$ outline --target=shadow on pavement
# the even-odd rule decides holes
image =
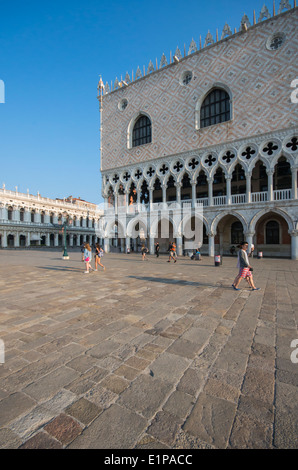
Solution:
[[[213,288],[218,288],[218,287],[232,290],[230,286],[225,286],[220,283],[214,285],[206,283],[191,281],[178,280],[166,278],[162,278],[139,276],[134,276],[132,275],[127,277],[132,278],[144,281],[155,282],[170,284],[189,285],[198,287],[203,286]]]
[[[60,271],[75,272],[83,272],[83,267],[82,269],[70,267],[54,266],[37,266],[35,267],[39,269],[54,270]]]

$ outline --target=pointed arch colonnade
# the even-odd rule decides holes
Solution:
[[[298,207],[297,184],[298,156],[297,136],[295,132],[281,133],[277,136],[273,134],[257,138],[251,142],[247,140],[220,147],[211,147],[205,152],[192,152],[119,169],[103,172],[103,196],[107,207],[116,213],[125,211],[127,223],[121,228],[122,234],[121,248],[123,252],[129,246],[127,229],[131,224],[131,219],[138,223],[137,214],[151,213],[154,204],[167,204],[178,203],[182,209],[185,204],[194,210],[199,205],[203,205],[204,221],[204,236],[202,251],[212,256],[216,253],[227,254],[231,248],[244,238],[267,256],[283,256],[298,260]],[[171,221],[171,231],[169,237],[175,238],[181,254],[184,248],[184,241],[177,227]],[[145,238],[152,252],[158,237],[151,241],[149,225]],[[113,243],[106,240],[106,250]],[[135,248],[138,243],[134,241]]]

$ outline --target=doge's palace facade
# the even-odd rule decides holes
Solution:
[[[298,13],[296,2],[282,1],[271,13],[265,5],[259,14],[250,19],[245,14],[241,21],[239,30],[232,31],[227,23],[214,38],[210,32],[205,39],[192,40],[188,50],[181,51],[178,47],[168,58],[163,54],[159,63],[150,62],[147,67],[111,84],[100,82],[98,87],[101,119],[101,154],[102,194],[106,202],[105,241],[106,250],[118,245],[123,251],[129,248],[137,248],[137,242],[131,238],[131,228],[139,226],[144,219],[144,214],[153,212],[158,204],[167,204],[170,229],[169,239],[175,239],[180,255],[185,247],[185,239],[179,220],[171,215],[171,206],[180,208],[187,207],[194,211],[198,205],[202,206],[204,226],[202,252],[210,255],[230,253],[232,247],[245,238],[266,256],[283,256],[298,260],[298,209],[297,186],[298,152],[298,94],[296,89],[298,80]],[[149,222],[143,237],[153,253],[156,240],[165,249],[169,240],[162,239],[159,227],[153,233]],[[111,209],[115,215],[113,220],[107,216]],[[163,216],[159,210],[159,223]],[[126,218],[119,216],[124,210]]]
[[[0,190],[0,248],[14,248],[36,246],[58,247],[63,245],[62,227],[64,222],[68,221],[67,234],[67,245],[71,247],[79,246],[86,241],[92,244],[98,242],[97,231],[100,218],[102,215],[95,204],[71,197],[63,200],[59,199],[52,199],[40,196],[40,194],[34,195],[27,193],[23,193],[8,190],[4,186]]]

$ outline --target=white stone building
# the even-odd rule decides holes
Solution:
[[[100,219],[103,213],[99,211],[96,205],[82,200],[70,197],[63,200],[42,197],[38,194],[35,196],[28,193],[24,194],[17,191],[6,190],[4,185],[0,192],[0,247],[5,248],[38,246],[55,247],[62,247],[64,243],[62,228],[63,223],[67,221],[66,238],[68,247],[74,247],[81,246],[83,242],[88,242],[92,245],[98,241],[96,230]]]
[[[150,62],[147,70],[138,68],[135,75],[126,74],[125,79],[110,86],[100,81],[98,85],[101,121],[101,155],[102,193],[108,210],[115,209],[116,219],[112,222],[106,216],[105,221],[106,251],[112,246],[121,246],[122,250],[137,246],[137,241],[130,239],[132,225],[138,228],[145,211],[150,213],[154,203],[185,204],[195,209],[197,204],[204,204],[204,232],[202,252],[210,255],[230,253],[231,247],[245,239],[266,256],[283,256],[298,260],[298,210],[297,187],[298,152],[298,34],[298,11],[295,2],[281,1],[278,10],[270,13],[267,7],[263,7],[258,17],[254,14],[251,20],[245,15],[241,21],[239,31],[233,31],[226,23],[220,36],[216,31],[216,39],[209,32],[205,40],[200,39],[198,44],[192,39],[188,52],[184,45],[184,54],[178,49],[168,58],[163,54],[159,64]],[[179,220],[169,215],[170,230],[169,239],[175,239],[180,255],[183,251],[185,241]],[[160,232],[154,234],[149,221],[144,237],[152,253],[156,240],[166,249],[169,240],[160,238]],[[111,240],[109,232],[111,222],[114,226],[114,235]],[[129,212],[131,203],[135,204],[133,214]],[[121,211],[126,213],[126,218],[118,217]],[[163,216],[160,210],[159,224]]]

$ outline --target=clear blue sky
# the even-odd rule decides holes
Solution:
[[[71,195],[96,203],[101,202],[101,185],[99,153],[99,116],[97,96],[97,85],[100,73],[104,82],[114,83],[115,78],[137,69],[147,67],[150,60],[159,62],[163,52],[169,57],[171,50],[173,54],[178,44],[182,52],[185,42],[187,50],[193,37],[198,45],[200,36],[204,39],[209,29],[215,39],[217,27],[220,36],[225,23],[238,30],[243,14],[247,14],[252,24],[254,8],[257,19],[265,0],[238,1],[200,0],[128,0],[124,1],[76,0],[15,0],[0,3],[0,77],[5,83],[5,104],[0,104],[0,147],[1,169],[0,187],[5,182],[7,189],[14,190],[17,185],[20,192],[26,192],[28,187],[31,193],[53,198]],[[267,0],[266,4],[272,14],[274,0]],[[276,0],[276,12],[280,5]]]

